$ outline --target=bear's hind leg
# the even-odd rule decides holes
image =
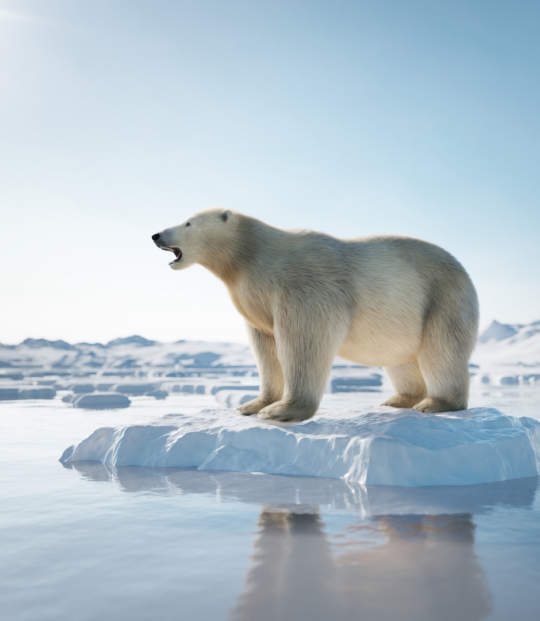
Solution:
[[[437,413],[466,410],[468,402],[469,372],[467,360],[455,361],[446,367],[442,364],[420,364],[427,387],[427,397],[415,405],[413,409],[426,413]]]
[[[444,343],[436,349],[430,342],[428,338],[427,342],[419,354],[418,361],[427,389],[427,397],[415,405],[413,409],[426,413],[435,413],[457,411],[467,409],[469,385],[468,351],[463,352],[452,346],[444,348]]]
[[[456,411],[467,409],[469,388],[469,377],[468,360],[476,344],[478,324],[478,303],[474,287],[466,274],[453,274],[453,276],[440,284],[432,293],[432,305],[426,316],[422,344],[417,356],[418,363],[427,388],[426,398],[414,406],[415,410],[427,413],[434,413]]]
[[[427,413],[434,413],[456,411],[467,409],[469,388],[469,377],[468,360],[476,342],[477,332],[478,311],[475,291],[454,291],[452,300],[446,300],[446,304],[434,309],[430,314],[426,322],[424,337],[417,359],[427,390],[426,398],[414,406],[415,410]]]
[[[250,343],[256,359],[259,372],[260,388],[258,397],[238,407],[237,411],[244,415],[249,415],[256,414],[265,407],[275,402],[280,400],[283,394],[284,384],[283,374],[277,356],[275,339],[273,337],[264,334],[250,325],[246,323]]]
[[[425,398],[426,394],[426,386],[417,361],[415,361],[394,367],[385,367],[384,369],[396,393],[381,405],[399,408],[410,409]]]

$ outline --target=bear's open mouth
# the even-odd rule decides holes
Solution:
[[[174,260],[169,263],[169,265],[171,265],[178,262],[182,257],[182,253],[180,249],[176,247],[169,248],[165,247],[161,249],[168,251],[170,251],[174,253],[176,257]]]

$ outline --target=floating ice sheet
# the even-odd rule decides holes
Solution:
[[[68,448],[61,457],[61,462],[96,461],[111,466],[188,467],[209,470],[312,476],[343,479],[362,484],[416,487],[432,485],[463,485],[496,482],[540,475],[540,423],[530,418],[514,418],[489,407],[436,415],[380,407],[374,409],[360,408],[323,411],[313,420],[295,424],[270,424],[255,417],[243,417],[234,411],[221,409],[204,410],[195,415],[170,414],[151,424],[99,429],[79,444]]]
[[[115,409],[129,407],[132,402],[124,395],[113,393],[93,393],[89,394],[75,395],[75,397],[72,401],[74,407],[86,409]]]

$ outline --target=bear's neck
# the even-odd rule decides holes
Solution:
[[[241,272],[241,268],[237,261],[224,253],[216,252],[201,262],[201,265],[207,269],[224,282],[229,287],[234,286],[240,277]]]
[[[272,228],[256,220],[243,216],[229,236],[216,241],[201,262],[201,265],[210,271],[224,282],[228,288],[234,288],[242,277],[256,276],[260,271],[261,254],[270,241],[268,229]]]

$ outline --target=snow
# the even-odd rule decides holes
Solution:
[[[68,448],[61,457],[61,462],[96,461],[109,466],[193,467],[203,471],[230,471],[334,478],[362,484],[414,487],[438,485],[466,485],[496,482],[540,475],[540,423],[530,418],[514,418],[491,408],[477,408],[460,412],[432,415],[412,411],[379,407],[330,410],[320,413],[315,419],[297,424],[270,424],[255,417],[243,417],[234,411],[221,409],[204,410],[196,414],[169,414],[151,424],[99,429],[79,444]]]

